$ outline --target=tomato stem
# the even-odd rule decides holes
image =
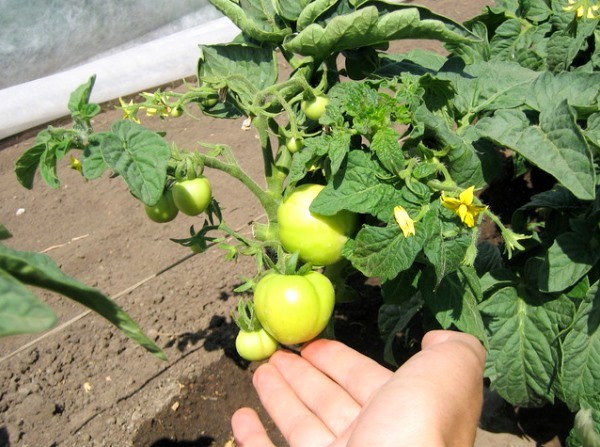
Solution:
[[[240,181],[257,198],[265,210],[270,219],[276,215],[278,203],[273,196],[267,193],[249,176],[236,164],[230,163],[226,163],[214,157],[204,154],[200,154],[205,166],[210,168],[219,170],[228,174]]]

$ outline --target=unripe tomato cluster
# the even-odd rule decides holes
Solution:
[[[276,351],[278,344],[291,345],[303,343],[311,340],[318,336],[326,327],[333,312],[335,301],[335,295],[332,283],[325,275],[315,271],[302,275],[285,275],[272,272],[263,277],[256,286],[254,294],[254,309],[262,328],[254,331],[240,330],[236,340],[236,348],[241,357],[251,361],[263,360],[269,357]]]
[[[162,223],[172,221],[178,215],[179,211],[191,216],[197,216],[206,210],[209,205],[212,198],[212,193],[210,181],[204,177],[198,177],[193,179],[176,182],[170,189],[166,190],[162,196],[156,204],[152,206],[145,205],[144,208],[148,217],[155,222]]]
[[[262,327],[256,331],[240,331],[235,343],[240,356],[249,360],[261,360],[270,357],[277,348],[277,344],[291,345],[304,343],[317,337],[326,327],[332,315],[335,302],[334,288],[330,280],[320,272],[312,271],[305,274],[286,275],[274,272],[270,272],[257,283],[254,293],[254,311]],[[290,253],[298,252],[300,259],[316,266],[326,266],[340,261],[342,257],[342,249],[347,240],[356,230],[359,218],[354,213],[343,211],[332,216],[322,216],[309,212],[311,203],[324,187],[316,184],[305,184],[295,189],[279,207],[278,212],[279,239],[284,249]],[[275,343],[268,342],[269,338]]]

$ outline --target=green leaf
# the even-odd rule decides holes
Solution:
[[[414,316],[422,309],[423,301],[419,294],[416,294],[408,300],[400,304],[384,304],[379,308],[378,324],[382,338],[385,342],[384,351],[384,360],[390,364],[395,365],[396,363],[393,353],[393,344],[396,334],[403,331],[408,325]]]
[[[464,72],[442,71],[437,77],[450,80],[456,93],[453,104],[460,111],[462,115],[473,114],[505,108],[514,108],[519,107],[526,103],[527,99],[531,94],[532,82],[538,78],[540,74],[532,70],[522,67],[515,63],[495,60],[487,62],[478,62],[464,68]]]
[[[8,229],[2,224],[0,222],[0,240],[4,240],[12,237],[12,235]]]
[[[290,168],[289,181],[294,182],[298,181],[304,178],[311,167],[319,160],[325,156],[329,159],[330,165],[331,175],[335,175],[342,166],[350,147],[351,137],[351,133],[337,130],[329,134],[322,133],[315,137],[304,139],[304,149],[295,153],[292,160],[292,164]]]
[[[260,47],[244,43],[230,43],[232,44],[201,45],[201,54],[198,67],[198,76],[201,83],[206,84],[213,84],[220,87],[226,84],[229,95],[235,95],[244,105],[248,106],[253,103],[256,93],[276,83],[278,74],[277,61],[273,48],[268,46]]]
[[[100,145],[102,156],[107,165],[116,173],[123,177],[132,194],[144,203],[151,206],[155,204],[162,195],[166,178],[167,163],[170,158],[170,150],[167,143],[158,134],[130,121],[118,121],[113,124],[111,133],[103,133]]]
[[[471,186],[480,187],[485,185],[481,162],[478,157],[477,153],[470,139],[456,133],[443,118],[432,113],[424,107],[420,107],[415,116],[416,120],[424,125],[426,130],[426,135],[429,134],[439,142],[440,147],[449,148],[447,158],[449,171],[454,181],[458,184],[466,187]]]
[[[541,208],[547,208],[556,210],[573,211],[583,210],[585,204],[574,196],[569,190],[560,185],[557,185],[551,189],[535,195],[531,198],[530,202],[518,209],[523,211]]]
[[[89,120],[100,112],[100,107],[96,104],[90,104],[89,101],[92,90],[95,82],[96,76],[92,75],[87,82],[81,85],[71,93],[68,103],[68,108],[72,116],[75,123],[75,127],[87,129]]]
[[[495,245],[486,241],[483,241],[477,245],[477,253],[474,265],[477,273],[480,277],[489,272],[503,267],[502,255],[499,248]]]
[[[102,155],[101,146],[102,139],[107,136],[107,134],[97,133],[91,135],[89,145],[84,150],[84,156],[82,160],[82,172],[85,178],[89,180],[100,178],[102,175],[109,167]]]
[[[563,343],[563,358],[560,379],[562,397],[572,410],[576,410],[585,402],[600,395],[600,290],[597,282],[590,289],[586,298],[580,305],[575,317],[574,322]]]
[[[328,11],[334,6],[339,3],[339,0],[314,0],[307,5],[302,11],[299,15],[296,26],[298,31],[300,31],[317,20],[320,16],[324,14]]]
[[[55,314],[49,306],[42,302],[20,282],[10,274],[4,270],[0,268],[0,337],[19,334],[33,333],[44,331],[52,327],[55,323],[57,319]]]
[[[382,165],[391,173],[399,173],[404,167],[404,157],[400,145],[398,141],[400,136],[395,130],[390,127],[386,127],[377,131],[374,136],[371,143],[371,150],[374,151]]]
[[[529,93],[526,97],[526,104],[530,107],[540,112],[558,107],[561,103],[565,101],[577,111],[576,115],[578,119],[584,116],[588,112],[598,112],[597,98],[600,91],[600,73],[568,72],[563,72],[556,75],[553,75],[548,72],[544,72],[534,80]]]
[[[548,69],[552,72],[568,71],[573,65],[575,59],[581,51],[586,49],[588,39],[593,33],[597,25],[594,20],[579,20],[574,30],[570,29],[564,29],[556,31],[548,38],[546,47],[547,53],[547,63]]]
[[[468,31],[448,19],[434,14],[425,8],[389,3],[382,1],[372,1],[383,10],[379,11],[378,7],[369,5],[351,13],[335,16],[324,25],[313,23],[309,25],[297,34],[287,39],[284,43],[284,48],[289,51],[313,57],[317,60],[323,60],[332,54],[345,50],[374,45],[387,42],[391,40],[411,38],[428,39],[436,39],[442,41],[463,41],[473,37],[469,35]]]
[[[552,385],[556,376],[560,350],[559,337],[562,330],[568,326],[574,313],[574,304],[564,296],[554,298],[526,288],[516,283],[508,285],[492,288],[492,295],[479,306],[490,335],[490,342],[485,375],[490,378],[492,388],[511,404],[516,406],[537,407],[554,400]]]
[[[330,182],[311,204],[311,211],[323,215],[332,215],[344,209],[357,213],[381,216],[381,220],[388,221],[392,219],[394,206],[403,204],[402,194],[393,185],[381,182],[378,174],[385,173],[368,153],[357,150],[349,152],[346,168]]]
[[[484,118],[477,124],[477,128],[482,136],[517,152],[533,164],[552,175],[577,197],[583,200],[592,200],[595,196],[596,177],[591,152],[582,134],[575,121],[574,113],[569,105],[564,101],[554,107],[540,112],[540,126],[530,125],[529,121],[523,112],[515,110],[499,110],[492,117]]]
[[[550,292],[560,292],[570,287],[591,270],[600,260],[600,237],[591,231],[586,232],[567,232],[558,236],[548,251],[540,272],[538,285],[541,291]]]
[[[28,189],[32,189],[36,172],[41,159],[46,149],[46,144],[40,143],[28,148],[17,160],[15,166],[15,173],[19,182],[23,186]]]
[[[444,329],[448,329],[453,325],[463,332],[469,333],[487,344],[487,337],[481,315],[477,306],[481,298],[481,290],[477,275],[472,267],[462,266],[461,268],[445,276],[439,283],[430,269],[425,271],[419,287],[427,306],[435,316],[437,320]]]
[[[156,344],[143,333],[135,321],[111,299],[95,289],[79,282],[63,273],[57,265],[47,256],[39,253],[16,251],[0,244],[0,268],[13,276],[18,280],[26,284],[47,289],[62,294],[87,307],[105,318],[117,327],[131,339],[159,358],[166,359],[165,355]]]
[[[305,7],[310,3],[310,0],[275,0],[274,5],[276,9],[278,15],[289,21],[296,21],[302,12]]]
[[[352,265],[368,277],[377,277],[384,281],[394,278],[401,272],[411,267],[422,248],[426,238],[426,230],[418,221],[415,225],[416,234],[405,238],[398,225],[392,224],[385,227],[379,227],[364,225],[354,239],[349,241],[344,247],[343,253],[345,257],[351,261]]]
[[[507,61],[515,61],[524,66],[536,70],[541,70],[545,68],[545,54],[546,36],[551,29],[551,25],[548,23],[537,26],[526,26],[523,21],[517,18],[507,20],[496,28],[494,35],[490,41],[490,50],[492,58]]]
[[[226,16],[244,33],[253,39],[259,42],[265,42],[278,43],[282,42],[285,36],[291,33],[291,29],[286,26],[279,26],[283,24],[277,17],[273,2],[269,1],[253,0],[242,0],[238,1],[224,0],[210,0],[210,3]]]
[[[423,222],[429,233],[429,237],[424,246],[423,252],[433,267],[436,274],[436,280],[438,284],[446,275],[455,271],[464,263],[468,248],[472,243],[472,238],[470,234],[464,234],[449,238],[444,237],[444,228],[442,218],[439,213],[439,203],[432,207],[423,218]]]

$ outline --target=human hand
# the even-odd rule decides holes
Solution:
[[[277,352],[254,373],[253,382],[263,405],[291,447],[349,446],[411,446],[444,447],[473,445],[482,405],[483,387],[482,383],[485,354],[483,347],[474,337],[462,333],[446,331],[431,331],[423,338],[421,351],[410,359],[394,373],[341,343],[329,340],[317,340],[305,346],[299,355],[284,351]],[[232,416],[232,426],[237,447],[274,447],[254,409],[242,408]]]

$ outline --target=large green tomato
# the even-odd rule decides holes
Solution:
[[[325,95],[320,95],[315,97],[311,100],[301,100],[301,109],[308,118],[315,121],[318,121],[320,117],[324,114],[326,106],[329,104],[329,100]]]
[[[162,223],[172,221],[176,217],[179,211],[174,202],[172,192],[171,190],[167,190],[161,197],[157,203],[153,206],[144,205],[145,212],[150,219],[155,222]]]
[[[327,277],[317,271],[312,271],[304,275],[284,275],[276,273],[270,273],[261,279],[256,286],[254,294],[254,306],[256,314],[263,328],[282,344],[297,344],[306,342],[318,336],[326,327],[331,317],[335,302],[335,295],[333,285]]]
[[[262,328],[254,331],[248,331],[240,330],[235,340],[236,349],[239,355],[243,358],[249,361],[260,361],[268,358],[277,350],[278,344],[276,340]]]
[[[177,182],[172,188],[173,198],[175,204],[178,209],[187,215],[194,216],[198,215],[206,210],[211,200],[211,185],[208,179],[204,177],[199,177],[194,179]]]
[[[309,207],[316,196],[320,193],[324,186],[313,184],[306,184],[299,187],[289,195],[285,201],[279,206],[277,214],[279,227],[279,236],[281,243],[285,250],[291,253],[298,251],[301,259],[314,265],[324,266],[333,264],[342,259],[342,248],[350,236],[355,232],[358,222],[358,216],[354,213],[344,210],[331,216],[318,215],[310,212]]]

